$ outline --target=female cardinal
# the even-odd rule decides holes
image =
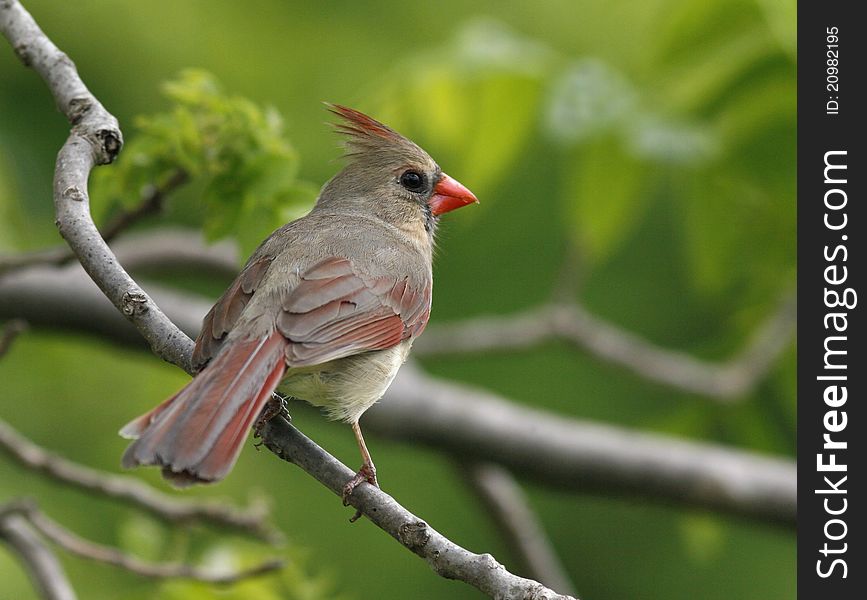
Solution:
[[[234,465],[249,431],[275,389],[324,408],[330,418],[350,423],[354,431],[364,463],[344,489],[344,502],[362,480],[378,486],[374,466],[359,427],[359,417],[385,393],[408,354],[413,341],[426,327],[431,306],[433,238],[439,215],[478,200],[468,189],[444,173],[425,151],[385,125],[353,109],[333,104],[329,109],[344,121],[335,127],[346,136],[349,164],[326,184],[309,214],[278,229],[259,246],[231,285],[206,316],[192,356],[196,377],[181,391],[121,429],[121,435],[135,439],[122,457],[123,466],[160,465],[164,476],[177,486],[221,480]]]

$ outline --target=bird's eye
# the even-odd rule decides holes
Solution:
[[[399,183],[406,189],[412,192],[419,192],[424,188],[425,184],[424,176],[417,172],[411,170],[403,173],[399,179]]]

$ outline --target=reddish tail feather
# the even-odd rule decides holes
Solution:
[[[182,487],[201,482],[211,482],[223,479],[235,463],[252,425],[285,373],[285,350],[288,342],[278,331],[265,338],[231,342],[182,390],[149,412],[128,423],[120,432],[122,436],[136,439],[123,454],[122,465],[127,468],[139,465],[162,465],[164,477],[177,486]]]

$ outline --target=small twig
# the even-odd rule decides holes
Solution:
[[[27,329],[27,323],[22,319],[13,319],[6,324],[0,334],[0,357],[3,357],[11,347],[17,336]]]
[[[147,511],[160,519],[173,523],[205,522],[221,527],[232,529],[274,543],[280,542],[283,538],[280,532],[267,524],[268,512],[265,506],[260,505],[241,510],[222,503],[210,501],[181,501],[159,491],[132,477],[115,475],[80,465],[42,448],[23,436],[2,420],[0,420],[0,453],[5,453],[25,468],[42,473],[61,483],[96,494],[125,502]]]
[[[508,471],[496,464],[472,462],[468,464],[461,463],[457,466],[469,485],[486,509],[489,516],[528,576],[564,593],[575,595],[574,586],[547,535],[541,522],[529,505],[528,499],[519,485]]]
[[[110,243],[120,234],[142,218],[160,211],[166,196],[190,180],[188,173],[182,169],[176,169],[165,181],[158,185],[148,186],[139,204],[133,209],[121,212],[114,216],[103,228],[102,237],[106,243]]]
[[[32,582],[43,600],[76,600],[76,595],[59,560],[52,551],[31,528],[31,526],[26,518],[14,512],[8,512],[6,506],[0,506],[0,540],[4,541],[21,560],[29,574]]]
[[[118,549],[96,543],[78,536],[44,514],[31,502],[22,502],[18,501],[0,508],[0,522],[5,515],[17,514],[24,518],[45,538],[71,554],[84,558],[116,566],[138,575],[151,578],[182,578],[217,584],[229,584],[268,573],[282,568],[284,564],[282,560],[272,559],[250,568],[236,571],[220,572],[180,563],[152,563],[141,560]]]

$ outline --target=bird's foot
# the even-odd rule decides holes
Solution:
[[[285,399],[281,396],[277,394],[272,394],[259,416],[253,427],[254,438],[260,439],[262,436],[262,431],[265,425],[273,418],[280,416],[291,422],[291,417],[287,408]],[[260,441],[254,445],[258,449],[264,443]]]
[[[351,480],[346,483],[342,492],[342,500],[344,506],[349,506],[349,501],[352,494],[356,487],[362,483],[366,482],[378,488],[380,487],[377,479],[375,466],[371,463],[364,463]],[[350,522],[355,522],[362,516],[362,512],[358,509],[354,516],[350,518]]]

